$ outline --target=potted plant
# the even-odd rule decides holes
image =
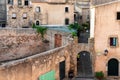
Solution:
[[[99,80],[103,80],[104,78],[104,73],[101,71],[97,72],[95,72],[95,77]]]

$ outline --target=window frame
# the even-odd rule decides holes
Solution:
[[[13,5],[14,1],[12,0],[8,0],[8,2],[6,3]]]
[[[65,13],[68,13],[69,11],[69,7],[65,7]]]
[[[12,14],[12,19],[17,19],[17,15],[14,11]]]
[[[70,23],[70,22],[69,18],[65,18],[65,25],[69,25]],[[66,21],[67,21],[67,22],[66,23]]]
[[[25,11],[22,16],[24,18],[22,19],[27,19],[27,13]],[[24,15],[25,15],[25,16],[24,17]]]
[[[29,0],[24,0],[24,4],[25,6],[29,6]],[[26,5],[26,3],[27,3],[27,4]]]
[[[19,0],[18,1],[18,4],[19,6],[22,5],[22,0]],[[21,2],[20,4],[19,1]]]
[[[108,41],[109,47],[114,48],[118,47],[119,45],[118,40],[119,42],[118,36],[110,36],[108,40],[110,41]],[[116,38],[116,43],[115,44],[117,45],[111,45],[111,38]],[[113,44],[113,43],[112,42],[112,44]]]
[[[41,8],[42,7],[38,6],[35,8],[35,12],[40,13],[41,12]],[[38,11],[37,12],[37,10],[38,10]]]

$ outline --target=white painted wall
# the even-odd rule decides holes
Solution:
[[[94,33],[95,23],[95,9],[96,8],[92,7],[90,9],[90,18],[91,16],[90,21],[90,38],[93,38],[94,37]]]

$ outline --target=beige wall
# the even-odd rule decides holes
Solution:
[[[26,26],[31,27],[32,22],[40,21],[40,24],[51,25],[64,25],[65,23],[65,18],[69,18],[69,23],[73,23],[74,21],[74,7],[73,3],[55,4],[50,4],[46,2],[41,2],[37,3],[33,2],[32,4],[28,6],[24,6],[24,1],[22,0],[22,5],[20,6],[18,6],[18,4],[17,0],[14,0],[14,5],[7,5],[7,26],[10,27],[22,27]],[[41,8],[41,12],[40,13],[36,12],[35,13],[35,9],[36,7],[40,7]],[[17,15],[16,19],[12,19],[12,13],[16,13],[16,17]],[[23,19],[23,13],[27,13],[27,19]],[[65,13],[65,7],[68,7],[69,8],[69,12],[67,13]]]
[[[88,17],[90,16],[90,9],[88,8],[83,8],[82,11],[82,22],[85,23],[89,21],[90,21]]]
[[[74,22],[74,5],[72,4],[61,4],[57,5],[59,4],[54,4],[40,3],[33,3],[34,7],[33,10],[35,11],[35,8],[38,6],[42,7],[41,8],[41,13],[37,13],[35,12],[36,14],[40,14],[41,16],[37,19],[34,21],[38,20],[42,23],[40,24],[56,25],[64,25],[65,23],[65,18],[69,18],[71,24],[72,23]],[[69,7],[69,12],[67,13],[65,13],[65,7]]]
[[[107,39],[111,36],[118,36],[118,44],[120,45],[120,21],[118,20],[116,20],[116,15],[117,17],[116,12],[119,11],[120,11],[120,1],[119,3],[109,4],[110,5],[100,6],[95,8],[95,15],[96,13],[95,18],[95,42],[94,46],[96,54],[97,55],[96,58],[95,71],[102,71],[106,72],[107,70],[107,64],[109,59],[114,58],[118,59],[119,62],[120,59],[120,48],[119,46],[115,48],[111,48],[109,45],[109,39]],[[104,56],[103,54],[105,49],[107,49],[109,51],[107,56]]]

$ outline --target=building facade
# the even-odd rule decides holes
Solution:
[[[115,2],[111,2],[100,5],[97,5],[91,6],[91,38],[94,38],[94,42],[95,56],[96,56],[95,59],[95,72],[99,71],[103,71],[105,75],[105,76],[110,77],[112,76],[114,78],[119,78],[120,74],[120,46],[119,48],[120,42],[120,34],[119,36],[120,32],[120,21],[119,23],[120,19],[120,1],[113,1]]]
[[[6,1],[5,0],[1,0],[0,3],[0,25],[1,27],[5,27],[6,21]]]
[[[7,0],[7,11],[6,9],[7,15],[7,24],[5,24],[9,27],[30,27],[34,22],[37,25],[67,25],[74,22],[74,0],[67,0],[69,1],[64,0],[60,1],[62,0],[57,1],[53,0],[46,0],[48,1],[40,0]]]
[[[77,16],[77,21],[80,23],[85,23],[90,21],[90,16],[89,18],[90,14],[89,16],[90,12],[90,0],[76,0],[75,11],[76,12],[78,13],[76,14],[80,16]]]

